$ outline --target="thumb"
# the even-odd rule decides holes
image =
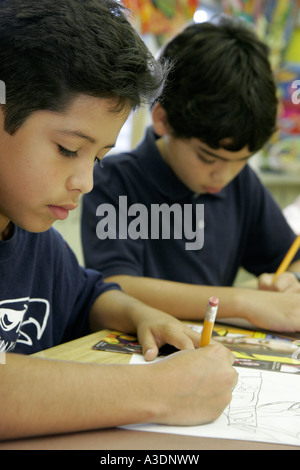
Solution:
[[[273,279],[273,275],[268,273],[263,273],[265,274],[260,275],[258,279],[258,288],[261,290],[275,290],[273,283],[272,284]]]

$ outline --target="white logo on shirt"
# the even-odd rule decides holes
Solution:
[[[0,351],[8,351],[13,349],[16,343],[16,342],[25,344],[29,346],[33,346],[33,339],[24,331],[24,327],[29,324],[33,324],[36,328],[36,339],[39,340],[42,336],[45,330],[48,321],[50,310],[50,305],[47,299],[23,297],[25,298],[11,299],[0,301]],[[24,321],[25,314],[29,308],[29,317]],[[31,314],[37,314],[34,316]]]

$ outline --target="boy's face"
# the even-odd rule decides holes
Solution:
[[[224,187],[232,181],[243,168],[252,154],[247,147],[237,152],[228,151],[223,148],[215,149],[209,147],[208,145],[196,138],[185,139],[175,137],[172,133],[168,124],[166,111],[158,102],[154,107],[152,115],[155,132],[163,137],[157,141],[157,145],[163,158],[182,182],[192,191],[199,194],[208,193],[214,194],[221,191]],[[225,145],[230,143],[230,138],[225,141],[220,143],[220,145]]]
[[[130,108],[117,113],[110,111],[114,102],[110,100],[80,95],[72,102],[65,112],[59,113],[48,111],[37,111],[31,115],[13,136],[4,131],[4,118],[1,110],[0,115],[0,235],[11,221],[28,231],[37,232],[45,231],[58,219],[65,219],[70,211],[77,207],[80,197],[91,190],[93,185],[93,170],[95,158],[101,159],[114,145],[121,128],[129,115]]]
[[[203,142],[196,138],[186,139],[176,138],[170,135],[166,135],[159,145],[160,150],[165,160],[180,180],[192,191],[199,194],[207,193],[214,194],[219,192],[237,176],[243,168],[251,155],[247,147],[237,152],[228,151],[224,149],[213,149]]]

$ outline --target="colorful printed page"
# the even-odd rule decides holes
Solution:
[[[274,333],[244,329],[233,326],[216,323],[213,332],[213,339],[223,344],[231,350],[235,357],[235,366],[253,368],[300,375],[300,340],[283,337]],[[93,350],[100,350],[130,354],[137,353],[141,353],[141,348],[136,337],[128,334],[117,331],[113,331],[93,346]],[[164,345],[159,352],[159,356],[166,356],[177,350],[169,345]],[[188,325],[193,329],[201,333],[202,329],[202,325]]]

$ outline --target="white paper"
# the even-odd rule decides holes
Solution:
[[[297,236],[298,235],[300,234],[300,195],[294,202],[283,209],[283,214],[289,224]]]
[[[169,426],[150,424],[143,424],[126,426],[126,429],[154,432],[179,434],[193,436],[255,441],[292,445],[300,446],[300,376],[269,371],[264,371],[247,368],[236,367],[239,377],[238,383],[233,392],[233,397],[230,404],[216,421],[207,425],[193,426]],[[131,364],[146,363],[141,355],[132,355]]]

